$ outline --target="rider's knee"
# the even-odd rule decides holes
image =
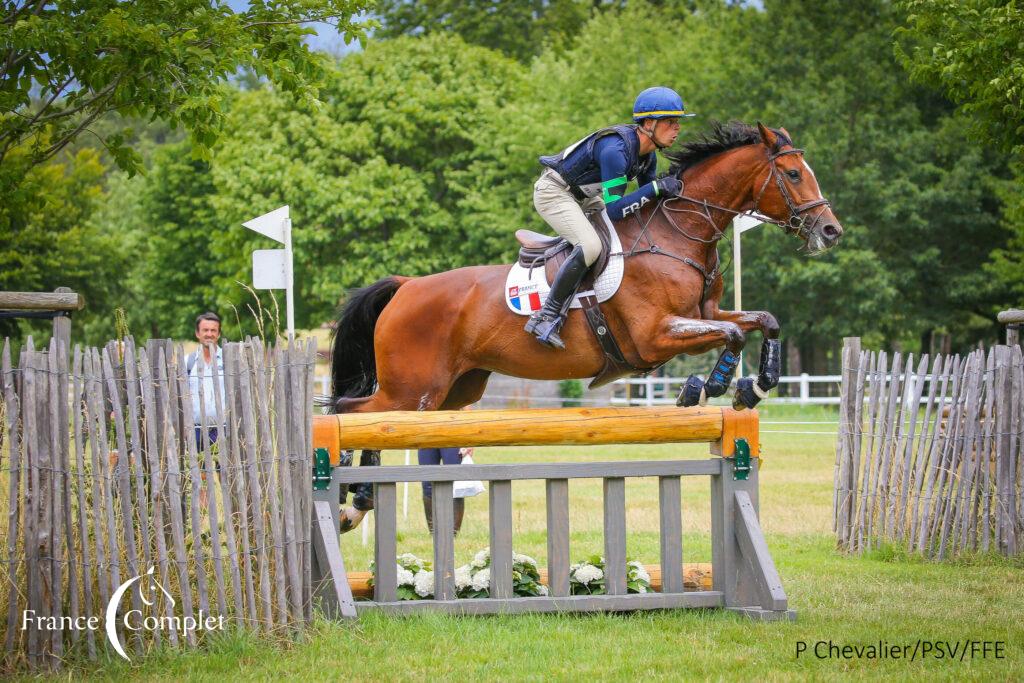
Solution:
[[[602,249],[600,238],[595,234],[584,236],[579,243],[583,250],[584,258],[588,266],[592,265],[600,256]]]

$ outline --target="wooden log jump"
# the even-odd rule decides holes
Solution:
[[[732,457],[736,437],[746,439],[753,456],[759,455],[759,435],[756,411],[739,411],[709,407],[682,409],[676,408],[609,407],[545,409],[359,413],[314,416],[314,445],[329,450],[332,466],[338,466],[341,449],[405,449],[474,446],[588,445],[690,443],[709,442],[715,445],[713,454]]]
[[[313,441],[323,468],[330,462],[329,486],[320,468],[320,490],[314,491],[314,593],[328,613],[352,618],[359,610],[380,609],[395,613],[435,611],[463,614],[660,609],[682,607],[722,607],[758,619],[794,619],[757,519],[759,447],[757,411],[737,412],[727,408],[589,408],[415,412],[314,416]],[[465,446],[515,446],[688,443],[709,442],[712,459],[567,463],[482,464],[455,467],[423,466],[338,467],[341,450]],[[435,598],[431,600],[397,601],[396,484],[421,481],[433,482]],[[473,478],[488,482],[490,503],[491,598],[456,599],[454,586],[453,481]],[[601,478],[604,486],[605,595],[570,596],[569,567],[569,479]],[[521,598],[512,595],[512,482],[527,479],[545,480],[548,535],[547,597]],[[627,477],[658,477],[661,535],[660,593],[627,594],[625,483]],[[365,578],[346,575],[337,542],[339,487],[358,482],[374,483],[376,505],[375,562],[377,569],[372,601],[354,603],[353,592],[362,594]],[[680,482],[682,476],[708,476],[711,488],[712,548],[711,585],[698,585],[683,563]]]

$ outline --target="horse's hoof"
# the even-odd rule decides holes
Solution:
[[[676,401],[676,405],[682,407],[690,407],[698,405],[704,405],[706,402],[706,395],[704,391],[704,382],[694,375],[691,375],[687,380],[682,389]]]
[[[750,409],[754,408],[762,399],[767,397],[767,393],[758,387],[753,377],[746,377],[738,380],[733,402],[733,408],[737,410]]]
[[[344,534],[358,527],[367,512],[350,507],[342,510],[340,517],[340,533]]]

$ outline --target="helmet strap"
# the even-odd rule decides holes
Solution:
[[[657,119],[643,119],[637,127],[639,131],[648,137],[657,149],[664,149],[668,146],[660,144],[654,135],[653,128],[657,126]],[[652,120],[656,122],[650,131],[643,124],[647,120]]]

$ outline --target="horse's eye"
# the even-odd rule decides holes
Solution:
[[[795,181],[800,179],[800,172],[795,169],[791,169],[786,171],[789,178]]]

